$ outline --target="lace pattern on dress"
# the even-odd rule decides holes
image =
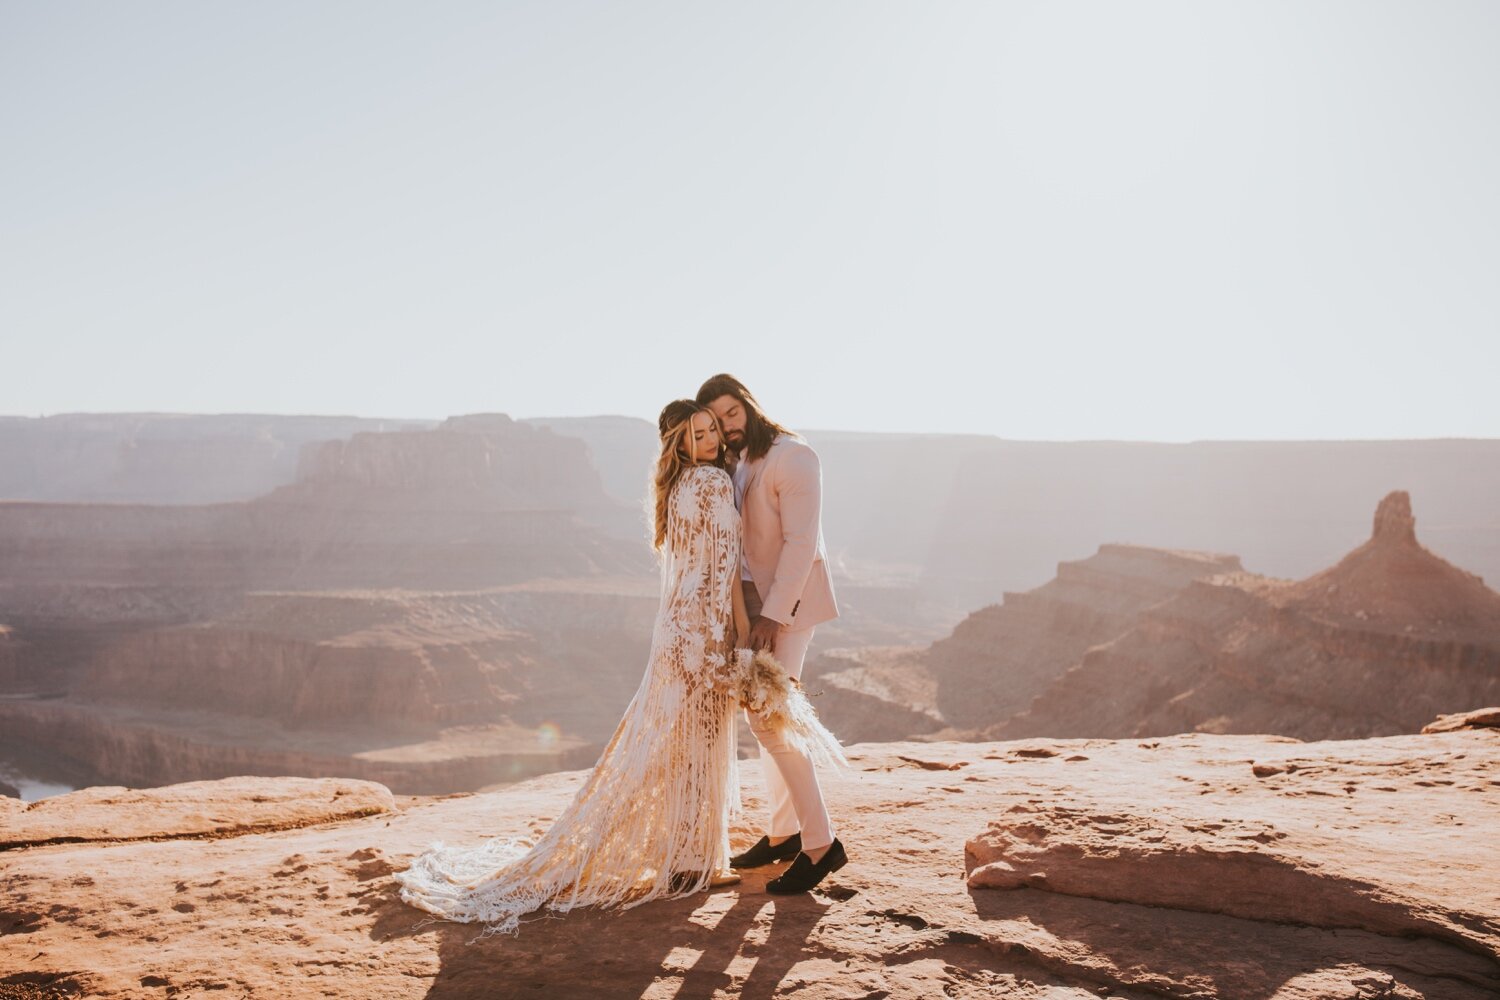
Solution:
[[[577,906],[631,907],[655,898],[698,891],[729,862],[729,822],[741,815],[736,748],[736,660],[732,653],[733,632],[732,591],[739,577],[740,522],[728,473],[711,466],[696,466],[683,473],[669,498],[667,543],[662,563],[662,591],[646,672],[613,735],[572,801],[538,842],[519,837],[493,837],[471,847],[451,847],[437,840],[406,869],[395,874],[403,901],[444,918],[487,925],[481,935],[517,932],[521,916],[541,908],[563,913]],[[693,872],[697,877],[673,889],[668,883],[674,872]]]

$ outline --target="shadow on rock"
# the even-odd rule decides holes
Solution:
[[[561,914],[542,909],[523,918],[518,934],[481,937],[483,927],[437,919],[402,902],[395,881],[380,876],[363,902],[377,917],[370,935],[376,940],[433,933],[440,967],[427,996],[438,998],[490,998],[498,996],[573,996],[637,998],[655,988],[680,997],[709,996],[719,989],[750,1000],[773,997],[791,968],[810,957],[843,959],[811,941],[812,931],[830,907],[842,904],[820,894],[776,898],[763,890],[772,873],[748,875],[739,885],[678,899],[657,900],[620,912],[585,907]]]

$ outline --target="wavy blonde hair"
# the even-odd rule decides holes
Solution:
[[[691,399],[678,399],[667,404],[662,410],[658,421],[661,449],[653,469],[648,495],[647,512],[652,528],[652,548],[661,553],[666,541],[669,502],[672,490],[686,469],[703,463],[726,469],[726,448],[723,437],[722,427],[711,409]],[[719,433],[718,455],[711,462],[699,462],[694,458],[691,437],[691,420],[699,412],[710,414]]]

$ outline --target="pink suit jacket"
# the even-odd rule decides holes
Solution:
[[[787,434],[780,434],[764,457],[750,464],[742,503],[743,547],[750,572],[763,603],[761,614],[793,630],[807,629],[838,616],[821,528],[821,467],[816,453],[803,439]]]

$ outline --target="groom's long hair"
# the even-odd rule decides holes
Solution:
[[[758,402],[742,382],[730,374],[720,373],[706,380],[698,391],[696,398],[697,403],[704,406],[727,394],[738,400],[746,411],[745,441],[741,458],[760,459],[768,452],[777,435],[783,433],[794,433],[768,417]]]
[[[651,479],[647,513],[651,523],[653,549],[660,553],[666,542],[671,491],[687,468],[700,464],[709,464],[721,469],[726,469],[726,448],[719,422],[708,407],[688,398],[671,401],[662,411],[658,421],[661,448]],[[709,413],[719,431],[719,448],[715,458],[708,462],[698,462],[694,457],[694,444],[692,440],[691,420],[699,412]]]

